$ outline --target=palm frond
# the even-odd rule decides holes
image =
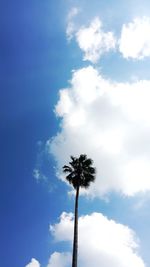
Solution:
[[[71,172],[74,170],[69,166],[65,165],[63,167],[63,171],[64,173]]]

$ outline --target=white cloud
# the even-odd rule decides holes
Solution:
[[[48,263],[47,267],[69,267],[71,263],[71,253],[67,252],[69,253],[64,253],[54,252],[51,256],[49,261],[49,265]]]
[[[110,50],[115,48],[116,42],[116,41],[112,32],[104,32],[102,28],[102,24],[99,18],[95,18],[91,23],[89,27],[82,27],[77,31],[76,35],[76,39],[78,44],[80,48],[84,53],[84,60],[88,60],[94,63],[96,63],[99,59],[103,53],[107,52]]]
[[[89,67],[80,69],[74,72],[70,84],[70,88],[61,90],[59,102],[56,107],[56,114],[62,118],[60,132],[51,140],[47,141],[47,145],[49,152],[53,154],[57,162],[58,172],[59,177],[64,181],[66,180],[62,175],[61,171],[64,164],[68,163],[70,155],[78,156],[82,153],[85,153],[92,158],[97,169],[97,176],[96,180],[85,193],[93,197],[97,196],[100,197],[112,191],[123,193],[125,195],[132,196],[139,192],[145,192],[150,190],[150,167],[149,163],[150,157],[150,107],[149,103],[150,95],[150,81],[138,81],[130,83],[121,83],[113,82],[103,78],[101,74],[90,65]]]
[[[127,24],[124,24],[122,28],[121,37],[119,43],[119,47],[120,51],[123,55],[124,58],[143,59],[142,58],[150,56],[150,18],[148,17],[143,17],[141,18],[136,18],[131,22]]]
[[[25,266],[26,267],[40,267],[40,264],[36,259],[32,258],[30,263]]]
[[[121,224],[117,223],[113,220],[110,220],[106,217],[99,213],[94,213],[90,215],[82,216],[79,219],[79,267],[85,266],[89,267],[93,266],[94,267],[101,266],[110,267],[126,267],[130,266],[143,267],[145,266],[143,260],[138,254],[138,245],[137,238],[132,230],[128,227]],[[68,214],[64,212],[60,218],[60,222],[50,227],[53,235],[56,241],[69,241],[72,247],[73,220],[72,214]],[[49,261],[52,262],[54,258],[58,259],[58,263],[54,261],[56,263],[47,267],[68,267],[69,265],[70,255],[68,255],[69,259],[64,265],[67,256],[62,253],[53,253]],[[61,257],[63,258],[62,265],[60,265],[59,261]]]
[[[72,238],[72,234],[73,228],[72,223],[73,217],[74,217],[72,213],[69,213],[63,212],[60,217],[60,221],[63,222],[63,226],[63,228],[61,223],[59,223],[54,225],[50,225],[50,231],[55,238],[56,241],[66,241]]]
[[[80,10],[76,7],[73,7],[68,14],[67,19],[67,24],[66,33],[68,41],[70,41],[73,37],[76,30],[76,25],[75,27],[74,19],[78,14]]]

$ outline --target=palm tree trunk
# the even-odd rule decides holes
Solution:
[[[74,225],[74,233],[73,248],[72,266],[73,267],[77,267],[77,258],[78,254],[77,256],[78,252],[78,206],[79,190],[79,185],[76,190],[75,205],[75,210],[74,214],[75,212]]]

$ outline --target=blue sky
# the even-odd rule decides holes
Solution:
[[[1,144],[0,207],[1,212],[0,229],[1,242],[0,263],[3,267],[15,266],[30,267],[70,267],[71,239],[73,220],[71,213],[74,207],[74,200],[72,190],[64,181],[61,171],[63,164],[67,163],[71,154],[77,156],[81,153],[85,153],[94,160],[97,171],[96,183],[86,192],[81,192],[79,214],[79,230],[80,234],[79,249],[79,267],[91,265],[96,266],[100,265],[120,267],[132,265],[138,267],[149,266],[150,262],[149,252],[150,238],[149,224],[150,220],[149,210],[150,170],[149,166],[150,150],[149,142],[150,124],[149,114],[150,62],[150,8],[149,1],[97,1],[73,1],[69,0],[45,1],[33,0],[27,1],[10,0],[0,2],[1,63],[0,68],[0,115],[1,123],[0,140]],[[86,234],[89,230],[90,243]]]

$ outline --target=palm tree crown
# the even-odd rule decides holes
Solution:
[[[78,205],[79,191],[80,187],[82,187],[87,188],[90,184],[91,181],[92,183],[95,179],[95,177],[96,169],[92,166],[93,162],[93,161],[84,154],[81,154],[79,158],[78,158],[71,156],[71,162],[69,162],[69,166],[65,165],[63,167],[63,172],[66,173],[67,173],[66,179],[68,180],[70,184],[72,184],[75,189],[76,193],[75,200],[75,210],[74,229],[73,249],[72,263],[72,267],[77,267],[77,261],[78,241]]]
[[[63,167],[63,172],[68,174],[66,177],[70,184],[72,184],[75,189],[77,189],[77,187],[82,187],[86,188],[89,187],[91,181],[92,183],[95,179],[96,169],[92,166],[93,162],[93,161],[84,154],[81,154],[79,158],[78,158],[71,156],[72,161],[68,163],[70,164],[69,166],[65,165]]]

